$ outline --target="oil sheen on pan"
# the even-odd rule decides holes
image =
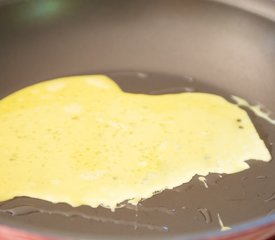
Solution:
[[[260,138],[247,113],[238,106],[217,95],[204,93],[186,93],[155,95],[136,94],[123,92],[114,81],[103,75],[93,75],[89,76],[67,77],[40,83],[21,90],[1,100],[0,107],[0,202],[21,196],[26,196],[55,202],[65,202],[73,206],[86,205],[93,207],[102,206],[113,210],[127,202],[134,204],[166,189],[171,189],[189,181],[196,174],[205,176],[210,172],[231,174],[249,168],[245,160],[254,159],[265,161],[271,160],[271,156],[264,143]]]

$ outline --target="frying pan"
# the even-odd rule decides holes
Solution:
[[[13,1],[0,1],[0,98],[33,83],[62,76],[101,73],[111,76],[125,91],[152,94],[191,91],[211,92],[222,95],[232,102],[231,95],[241,96],[254,104],[260,103],[271,112],[275,112],[275,2],[271,0],[259,1],[231,0],[216,1],[196,0],[115,0],[33,0]],[[126,206],[113,212],[103,208],[93,209],[87,206],[73,208],[64,203],[54,204],[41,200],[21,197],[0,204],[0,239],[180,239],[267,239],[275,234],[275,162],[263,163],[252,159],[248,161],[250,168],[240,173],[220,176],[212,172],[207,178],[208,188],[203,185],[195,175],[191,182],[172,190],[167,190],[143,202],[136,208]],[[250,115],[259,133],[274,156],[275,152],[272,145],[275,140],[275,127],[246,109]],[[226,226],[231,226],[231,230],[221,231],[221,221]]]

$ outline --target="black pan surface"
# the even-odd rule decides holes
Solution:
[[[0,96],[3,97],[16,90],[36,82],[61,76],[100,73],[105,73],[113,78],[125,91],[152,94],[192,91],[210,92],[220,94],[229,99],[231,94],[243,97],[253,103],[261,103],[268,109],[275,112],[275,23],[269,19],[250,12],[219,3],[200,0],[154,0],[150,1],[119,0],[115,1],[107,0],[46,0],[42,1],[27,0],[14,2],[0,7]],[[153,237],[181,236],[204,231],[220,229],[218,214],[226,226],[233,226],[240,223],[274,214],[275,210],[275,162],[265,163],[249,160],[250,169],[236,174],[219,176],[213,173],[207,177],[209,188],[205,188],[196,175],[191,182],[173,190],[167,190],[143,202],[136,209],[129,205],[114,212],[103,208],[93,209],[87,206],[73,208],[64,203],[54,204],[40,200],[21,197],[2,204],[0,208],[0,223],[7,224],[52,235],[64,235],[76,238],[106,238]],[[275,140],[275,127],[249,112],[255,125],[271,151],[275,153],[272,145]]]

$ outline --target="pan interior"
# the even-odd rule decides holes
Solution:
[[[12,218],[16,220],[30,223],[41,227],[46,225],[52,229],[60,230],[60,225],[69,231],[91,233],[100,235],[112,234],[151,235],[189,233],[199,230],[212,230],[235,225],[241,222],[264,215],[272,210],[274,206],[271,185],[275,183],[273,175],[273,161],[269,163],[260,162],[251,160],[249,164],[251,168],[239,173],[228,175],[221,175],[212,173],[204,179],[199,176],[194,176],[191,182],[171,190],[167,190],[142,202],[136,207],[129,204],[113,212],[102,207],[96,208],[85,206],[74,208],[64,203],[57,204],[30,198],[22,197],[3,203],[0,209],[0,213],[3,218]],[[213,93],[221,95],[232,101],[229,94],[194,79],[161,74],[125,72],[108,73],[125,91],[139,93],[156,94],[186,92],[195,91]],[[261,136],[271,151],[272,134],[266,134],[272,126],[264,120],[257,117],[251,112],[249,113]],[[223,225],[219,222],[221,218]],[[235,213],[238,208],[238,214]]]

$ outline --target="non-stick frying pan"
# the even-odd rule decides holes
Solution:
[[[217,1],[195,0],[68,0],[35,0],[13,1],[0,1],[0,96],[4,97],[10,93],[33,83],[61,76],[100,73],[104,73],[112,77],[126,91],[153,94],[190,91],[212,92],[223,95],[229,100],[232,94],[248,99],[252,104],[261,103],[269,110],[275,112],[275,2],[271,0],[258,1],[248,0]],[[249,160],[250,169],[236,174],[220,176],[212,172],[207,178],[208,189],[194,176],[191,182],[173,190],[165,191],[143,202],[136,209],[129,205],[114,212],[103,208],[93,209],[87,206],[73,208],[64,203],[54,204],[39,200],[22,197],[3,203],[0,207],[0,239],[14,239],[20,235],[22,239],[32,239],[30,234],[61,239],[187,239],[226,238],[232,236],[244,239],[266,239],[275,233],[275,162],[265,163]],[[247,109],[257,129],[271,151],[275,154],[272,144],[275,140],[275,126],[257,117]],[[233,230],[221,232],[221,221]]]

